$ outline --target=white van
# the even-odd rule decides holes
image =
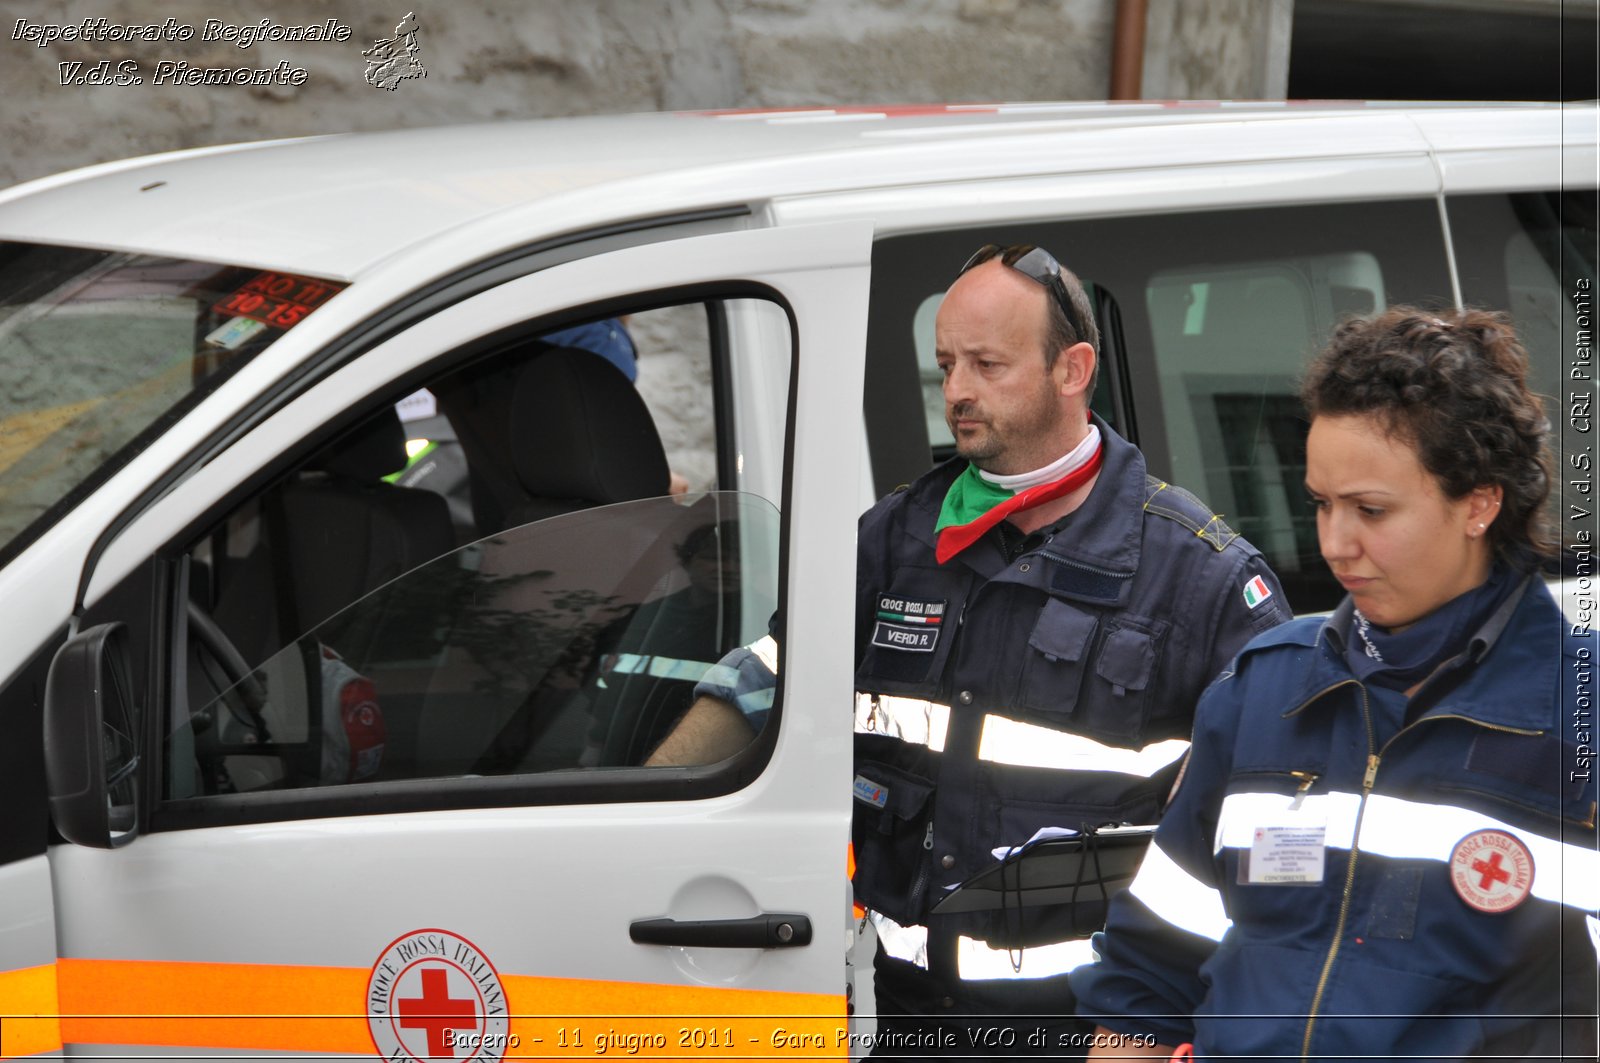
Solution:
[[[191,151],[98,166],[0,192],[0,1025],[0,1055],[273,1052],[493,1059],[508,1055],[847,1055],[848,840],[855,516],[872,500],[949,453],[930,341],[936,301],[968,254],[983,243],[1041,243],[1090,282],[1106,345],[1096,409],[1147,453],[1153,472],[1195,490],[1266,552],[1300,612],[1334,603],[1300,487],[1304,432],[1294,396],[1297,371],[1340,315],[1406,302],[1507,308],[1529,344],[1564,447],[1563,533],[1589,576],[1598,117],[1595,105],[1028,104],[626,116],[327,137]],[[770,632],[783,657],[782,685],[755,744],[725,762],[698,768],[640,767],[712,661]]]

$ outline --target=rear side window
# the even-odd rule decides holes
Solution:
[[[1556,482],[1591,481],[1596,366],[1592,356],[1595,299],[1597,226],[1595,189],[1449,197],[1447,204],[1464,301],[1469,305],[1509,311],[1532,361],[1531,387],[1543,397],[1561,466]],[[1582,522],[1556,518],[1553,523],[1570,547]],[[1569,498],[1592,510],[1591,501],[1569,490]],[[1555,518],[1562,492],[1552,491],[1551,514]]]
[[[1144,450],[1151,473],[1192,490],[1266,553],[1298,612],[1331,608],[1342,594],[1321,560],[1303,486],[1305,422],[1296,394],[1302,368],[1341,317],[1402,301],[1442,307],[1453,302],[1437,205],[1430,200],[1267,208],[1036,224],[885,239],[875,248],[867,416],[880,494],[949,454],[934,422],[935,400],[917,373],[920,349],[928,342],[936,301],[970,251],[985,243],[1041,243],[1089,283],[1105,338],[1095,409]],[[893,469],[878,463],[878,442],[928,427],[919,469],[910,456]],[[902,420],[907,405],[895,395],[913,388],[915,426]]]
[[[1375,255],[1365,250],[1320,255],[1287,253],[1278,256],[1220,266],[1190,264],[1157,271],[1146,280],[1143,302],[1162,395],[1161,420],[1168,436],[1175,480],[1189,484],[1272,559],[1276,572],[1304,598],[1319,598],[1314,582],[1321,569],[1313,513],[1302,503],[1306,428],[1296,391],[1298,372],[1343,315],[1370,313],[1385,301],[1384,269]]]

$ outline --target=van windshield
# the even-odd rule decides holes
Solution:
[[[124,252],[0,242],[0,413],[0,561],[16,554],[96,485],[132,458],[182,411],[345,287],[344,283],[258,269]]]

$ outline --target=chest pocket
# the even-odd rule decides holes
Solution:
[[[1052,721],[1071,716],[1077,702],[1094,637],[1099,625],[1095,615],[1081,611],[1052,598],[1041,609],[1028,641],[1029,652],[1025,655],[1018,701],[1027,714],[1040,716]]]
[[[1480,729],[1468,744],[1463,770],[1435,774],[1431,781],[1442,790],[1506,805],[1504,817],[1516,822],[1519,812],[1531,811],[1548,825],[1549,819],[1558,819],[1568,826],[1592,831],[1596,820],[1596,807],[1586,774],[1562,769],[1580,763],[1579,747],[1554,734],[1524,735]]]
[[[938,690],[967,597],[969,580],[964,570],[908,567],[896,572],[892,585],[875,591],[867,606],[872,610],[861,662],[857,670],[858,689],[876,693],[901,694],[928,694]]]
[[[1054,727],[1068,727],[1078,733],[1124,740],[1140,736],[1149,713],[1149,703],[1164,624],[1118,615],[1103,618],[1054,598],[1043,606],[1030,636],[1017,701],[1026,714]]]

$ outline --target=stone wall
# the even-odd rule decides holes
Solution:
[[[314,134],[573,114],[734,107],[1104,98],[1108,93],[1114,0],[516,0],[277,0],[250,4],[222,0],[0,0],[0,186],[99,161],[195,146]],[[1159,96],[1264,96],[1283,89],[1289,0],[1152,0],[1145,83]],[[365,83],[361,49],[392,34],[407,10],[415,10],[423,77],[386,92]],[[190,41],[87,42],[58,40],[45,47],[17,35],[37,27],[74,26],[101,16],[113,24],[172,24],[195,29]],[[204,41],[207,19],[251,27],[265,18],[290,26],[336,19],[352,33],[346,42]],[[155,83],[159,62],[205,67],[303,68],[302,85],[232,86]],[[62,63],[83,63],[71,76],[83,76],[102,60],[136,64],[142,85],[62,85]],[[1271,47],[1280,31],[1285,48]]]
[[[1147,34],[1141,96],[1151,99],[1281,99],[1286,95],[1293,0],[1209,0],[1198,4],[1188,0],[1148,0]]]

